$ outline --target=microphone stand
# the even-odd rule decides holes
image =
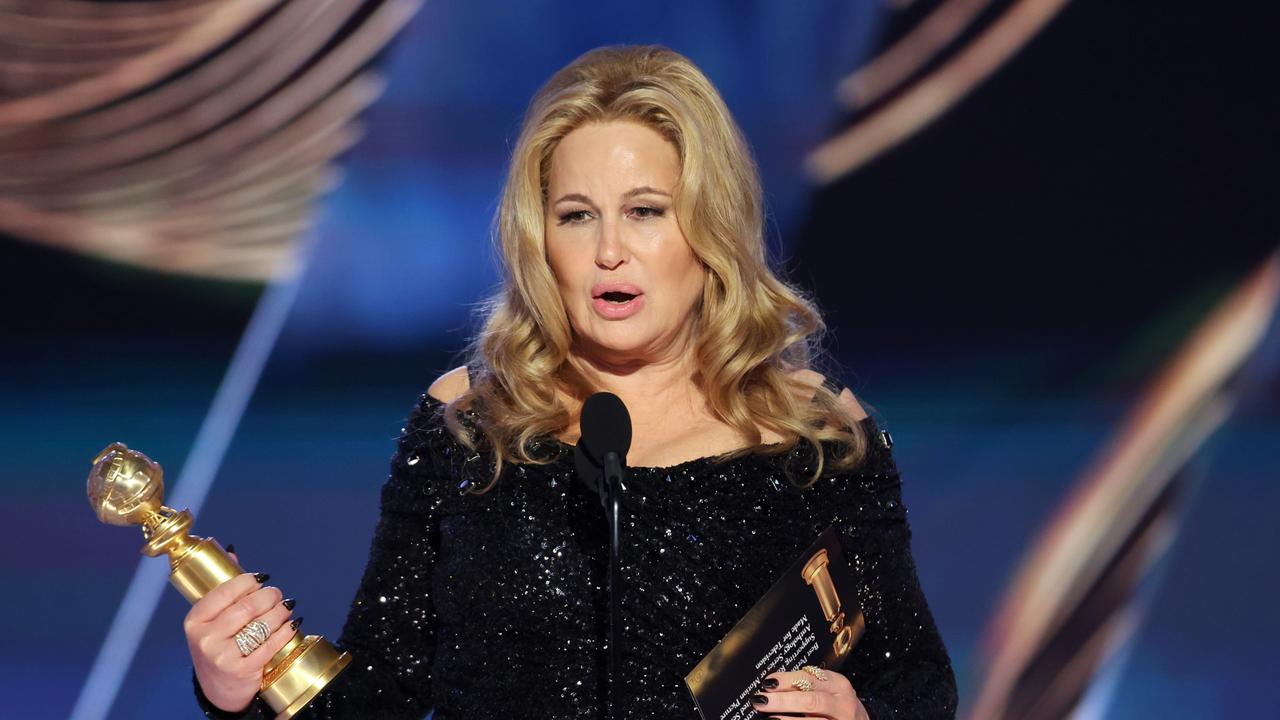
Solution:
[[[599,488],[601,501],[606,513],[610,536],[610,555],[608,577],[610,600],[610,647],[608,693],[609,717],[617,720],[619,703],[618,690],[621,667],[620,640],[622,623],[620,601],[622,578],[620,556],[620,501],[624,471],[623,461],[617,452],[609,451],[604,455],[602,479]]]

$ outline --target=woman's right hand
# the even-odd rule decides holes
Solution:
[[[229,712],[238,712],[246,709],[260,689],[264,668],[273,655],[294,635],[296,629],[289,621],[293,603],[284,601],[278,588],[262,585],[267,576],[244,573],[215,588],[194,604],[184,620],[184,627],[197,679],[205,695],[214,706]],[[245,625],[256,619],[264,621],[271,631],[268,640],[247,656],[242,655],[233,638]]]

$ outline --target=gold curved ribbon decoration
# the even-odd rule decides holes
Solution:
[[[856,121],[851,127],[815,148],[806,159],[806,170],[816,183],[827,184],[853,171],[915,134],[945,113],[1008,61],[1059,13],[1069,0],[1018,0],[973,38],[930,72],[914,80],[909,79],[950,44],[980,15],[990,0],[952,0],[936,10],[902,40],[841,83],[836,94],[848,104],[883,103]]]
[[[173,0],[169,2],[90,3],[77,0],[0,0],[0,234],[166,272],[257,282],[291,271],[293,241],[311,225],[316,199],[333,188],[341,176],[333,161],[363,135],[357,116],[379,96],[384,82],[366,67],[415,13],[421,0]]]

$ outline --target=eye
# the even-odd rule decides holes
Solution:
[[[662,208],[647,206],[637,206],[631,210],[631,214],[641,219],[654,218],[663,216],[666,211]]]
[[[586,210],[577,210],[564,213],[559,216],[558,225],[573,224],[580,224],[585,222],[590,219],[590,212]]]

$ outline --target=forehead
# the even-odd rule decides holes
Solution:
[[[656,131],[644,125],[627,120],[586,124],[572,131],[561,140],[552,155],[549,182],[552,187],[568,184],[585,184],[603,186],[619,183],[650,184],[670,192],[679,175],[680,164],[676,148]]]

